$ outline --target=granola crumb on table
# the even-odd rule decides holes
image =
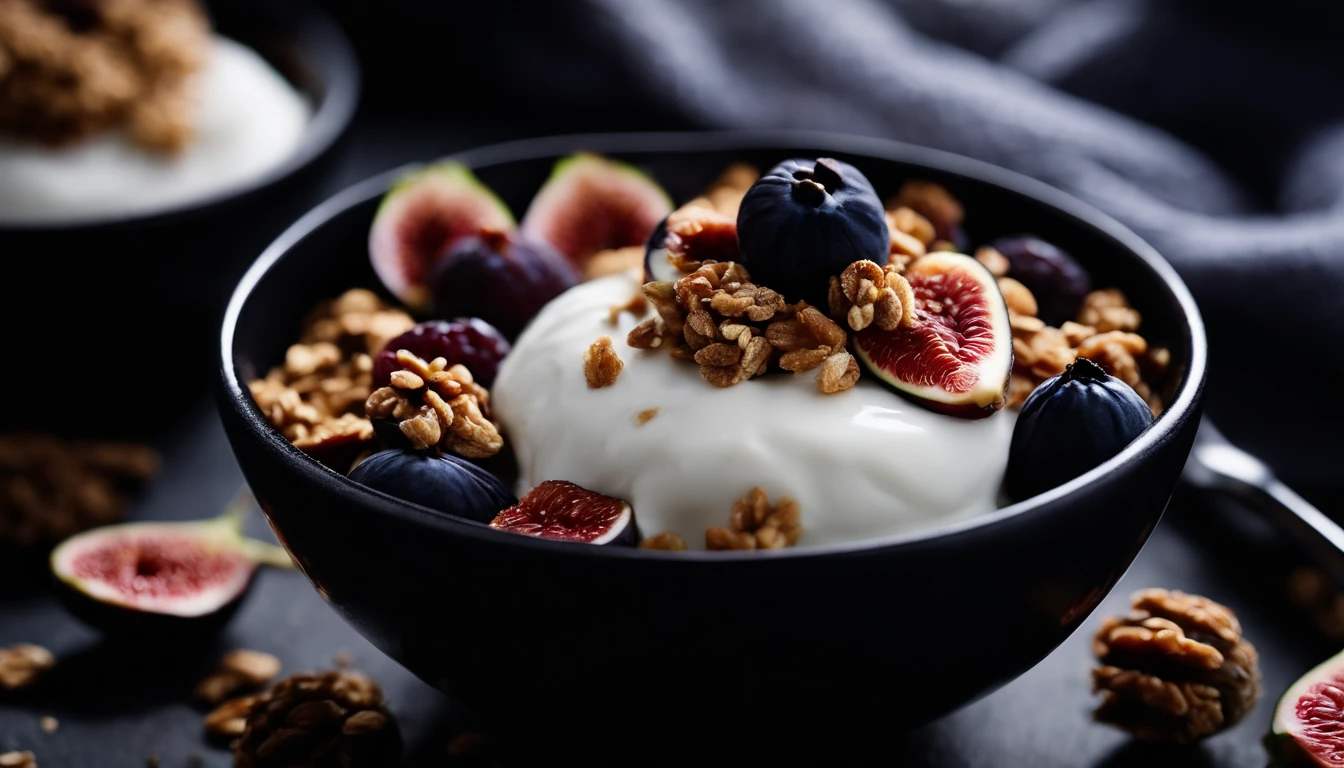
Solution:
[[[49,651],[40,646],[32,644],[19,644],[6,648],[0,648],[0,690],[21,690],[32,686],[38,682],[42,676],[55,666],[55,658]]]

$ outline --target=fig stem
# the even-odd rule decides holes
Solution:
[[[255,503],[249,488],[245,486],[239,490],[223,513],[214,522],[228,528],[236,537],[244,555],[254,563],[281,568],[292,568],[294,564],[288,552],[279,546],[243,535],[244,521],[250,509]]]
[[[794,197],[800,201],[813,206],[818,206],[823,202],[827,193],[825,187],[821,184],[811,179],[804,179],[797,182],[794,186]]]

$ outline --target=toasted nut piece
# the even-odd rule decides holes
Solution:
[[[821,347],[816,349],[806,350],[797,350],[781,354],[779,361],[780,367],[785,370],[797,373],[811,370],[822,364],[830,355],[830,348]]]
[[[935,240],[936,234],[933,224],[926,218],[909,207],[901,206],[888,213],[888,224],[903,233],[913,237],[926,246]]]
[[[653,317],[642,322],[628,333],[626,341],[629,346],[638,349],[652,349],[660,347],[664,343],[665,327],[661,318]]]
[[[1034,295],[1020,282],[1012,278],[1002,277],[997,282],[1009,310],[1025,316],[1036,316],[1038,312],[1038,306]]]
[[[995,278],[1002,278],[1007,276],[1011,266],[1009,260],[1000,252],[991,246],[983,246],[976,250],[974,258],[987,268]]]
[[[860,370],[856,359],[847,352],[843,351],[830,356],[822,363],[820,371],[817,377],[818,386],[821,392],[828,394],[844,391],[854,386],[860,376]]]
[[[609,336],[602,336],[593,343],[586,351],[583,358],[584,366],[584,372],[588,387],[594,389],[609,386],[615,382],[624,365],[617,354]]]
[[[18,644],[11,647],[0,649],[0,690],[21,690],[34,684],[49,670],[55,666],[55,657],[43,647],[33,644]]]
[[[661,409],[657,407],[646,409],[636,414],[634,421],[636,426],[641,426],[651,420],[659,413]]]
[[[639,544],[639,548],[672,551],[683,551],[687,549],[687,545],[684,539],[676,533],[670,532],[663,532],[653,536],[644,538]]]

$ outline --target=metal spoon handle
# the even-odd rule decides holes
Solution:
[[[1267,466],[1254,457],[1226,442],[1216,432],[1205,428],[1207,421],[1201,428],[1199,439],[1191,455],[1184,478],[1198,487],[1228,493],[1245,502],[1255,510],[1268,518],[1270,523],[1292,536],[1306,551],[1316,565],[1326,571],[1337,583],[1344,585],[1344,529],[1274,476]]]

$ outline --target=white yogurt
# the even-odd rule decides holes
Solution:
[[[216,38],[208,67],[203,73],[196,137],[183,154],[173,157],[157,156],[134,145],[122,131],[100,135],[68,147],[52,148],[25,141],[0,138],[0,223],[67,222],[111,216],[146,213],[192,202],[256,177],[288,157],[299,144],[313,111],[307,101],[254,51],[228,39]]]
[[[910,403],[866,376],[850,391],[829,395],[818,393],[814,374],[772,375],[720,390],[702,380],[697,365],[672,359],[664,350],[640,351],[625,344],[626,333],[641,320],[624,313],[617,328],[607,323],[608,307],[626,302],[637,287],[635,271],[579,285],[552,301],[522,335],[501,368],[492,391],[492,406],[517,454],[520,469],[519,494],[547,479],[561,479],[629,501],[644,535],[674,530],[694,548],[702,548],[706,527],[726,525],[731,504],[754,485],[762,486],[773,500],[786,494],[800,502],[804,532],[800,546],[859,540],[917,530],[961,520],[993,510],[1007,459],[1014,417],[1006,413],[975,421],[935,414]],[[610,335],[625,366],[614,385],[589,390],[582,369],[583,352],[602,335]],[[661,409],[649,422],[636,426],[636,414],[651,408]]]

